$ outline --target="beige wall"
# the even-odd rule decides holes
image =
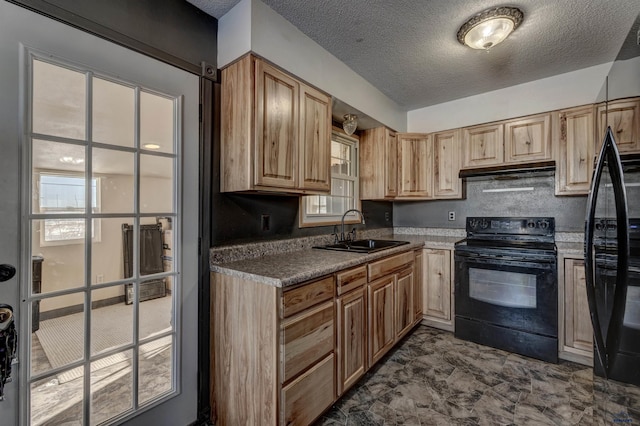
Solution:
[[[84,244],[73,244],[46,246],[41,246],[39,230],[40,223],[36,222],[32,233],[32,253],[43,257],[42,276],[42,293],[65,289],[81,287],[84,283]],[[100,221],[101,230],[100,239],[92,244],[92,264],[91,279],[92,283],[105,282],[122,279],[123,273],[122,222],[132,223],[132,219],[122,218],[113,219],[107,218]],[[102,212],[132,212],[133,196],[133,180],[131,176],[115,175],[104,175],[100,180]],[[140,192],[155,195],[151,197],[145,197],[147,211],[171,211],[171,178],[149,177],[142,177]],[[42,300],[41,312],[84,303],[82,293]],[[99,300],[124,295],[123,286],[119,285],[96,292],[92,300]],[[142,218],[141,223],[155,223],[155,218]]]

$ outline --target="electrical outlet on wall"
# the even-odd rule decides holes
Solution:
[[[97,274],[96,277],[96,284],[103,283],[104,281],[104,275],[102,274]]]
[[[455,211],[449,211],[448,214],[448,220],[451,221],[455,221],[456,216]]]
[[[270,229],[270,215],[266,214],[262,214],[264,215],[261,215],[261,230],[264,231],[269,231]]]

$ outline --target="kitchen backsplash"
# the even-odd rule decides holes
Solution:
[[[586,208],[586,196],[566,197],[555,197],[555,176],[547,174],[537,175],[520,174],[502,178],[469,179],[466,183],[466,199],[458,200],[395,202],[393,208],[394,227],[435,228],[464,228],[466,216],[541,216],[555,217],[557,232],[579,233],[583,232]],[[447,214],[451,211],[455,212],[455,221],[449,221]]]

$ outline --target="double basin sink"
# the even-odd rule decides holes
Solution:
[[[367,239],[363,239],[361,240],[348,241],[322,246],[318,246],[313,248],[338,251],[345,251],[357,253],[371,253],[403,245],[410,243],[407,241],[389,240]]]

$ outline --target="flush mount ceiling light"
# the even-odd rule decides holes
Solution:
[[[71,156],[64,156],[59,158],[59,162],[66,164],[78,165],[84,163],[84,159],[80,158],[75,158]]]
[[[151,143],[147,143],[143,145],[144,148],[152,150],[157,150],[161,147],[160,146],[159,144]]]
[[[487,50],[503,41],[519,26],[523,19],[523,13],[520,9],[513,7],[499,7],[486,10],[476,15],[471,18],[461,26],[457,34],[457,38],[459,42],[474,49],[482,49]]]
[[[357,115],[353,114],[344,114],[343,128],[347,135],[352,135],[355,131],[357,127]]]

